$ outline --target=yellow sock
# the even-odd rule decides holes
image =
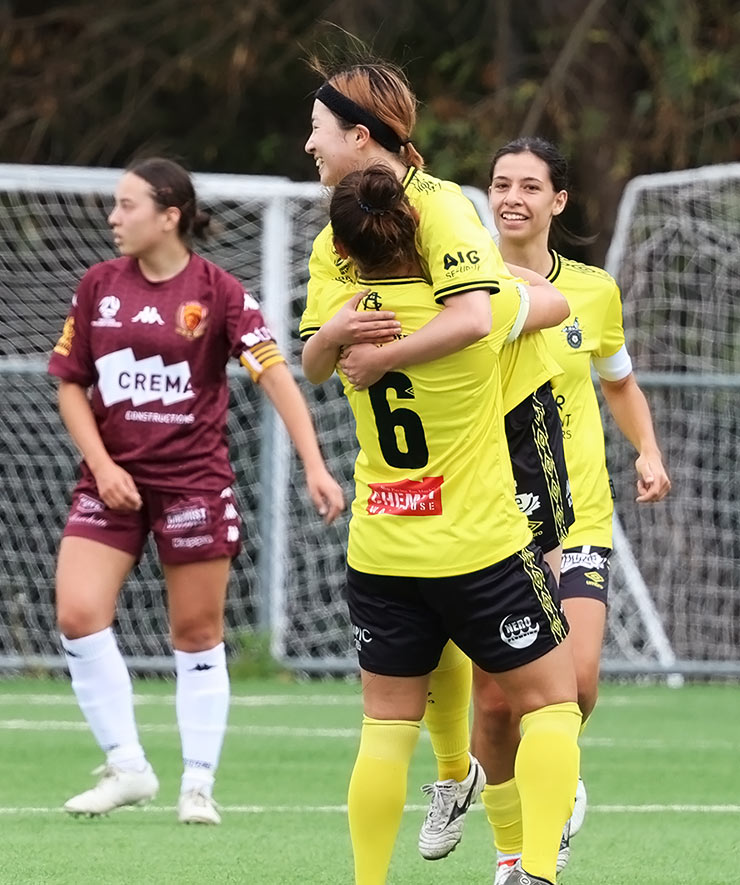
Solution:
[[[469,715],[472,681],[472,664],[460,649],[450,641],[444,648],[439,664],[431,674],[424,722],[429,732],[432,746],[437,762],[439,780],[453,779],[462,782],[469,772],[469,758],[470,736]]]
[[[583,719],[579,732],[579,738],[583,735],[590,720],[591,716],[590,714],[589,716],[584,719]]]
[[[521,854],[523,836],[521,804],[515,777],[510,780],[496,785],[486,785],[482,794],[482,801],[487,813],[488,820],[493,830],[495,847],[500,851],[506,854]]]
[[[522,868],[531,875],[555,882],[557,857],[563,827],[572,813],[579,769],[579,751],[577,742],[581,721],[581,713],[576,703],[564,703],[545,707],[521,717],[522,738],[515,762],[515,776],[521,800],[523,825]]]
[[[379,720],[364,716],[359,750],[350,781],[348,799],[349,822],[355,869],[355,882],[359,885],[384,885],[406,798],[408,766],[420,733],[420,723],[411,721]]]

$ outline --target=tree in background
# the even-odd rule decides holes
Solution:
[[[1,36],[0,151],[4,161],[122,166],[135,154],[161,152],[178,157],[197,170],[280,174],[299,179],[313,178],[313,169],[301,150],[307,133],[311,94],[318,84],[304,61],[319,43],[344,43],[342,28],[372,45],[374,52],[404,65],[421,101],[417,140],[435,174],[484,187],[488,161],[497,145],[520,134],[540,133],[558,142],[572,158],[574,201],[583,211],[570,226],[600,236],[583,256],[598,263],[603,257],[624,183],[636,174],[735,160],[740,154],[740,15],[733,0],[534,0],[525,5],[507,0],[441,0],[422,9],[414,0],[307,0],[297,5],[287,0],[110,0],[105,4],[83,0],[51,3],[40,0],[0,1]]]

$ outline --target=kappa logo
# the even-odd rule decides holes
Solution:
[[[165,325],[156,307],[150,306],[146,306],[141,309],[137,315],[132,318],[131,322],[140,322],[146,324],[150,324]]]
[[[103,297],[100,301],[98,305],[99,318],[91,322],[91,326],[98,327],[103,327],[120,328],[122,324],[115,318],[121,306],[120,299],[116,296],[111,294]]]
[[[502,621],[500,625],[500,634],[502,641],[511,647],[517,649],[523,649],[532,645],[536,640],[540,631],[540,627],[538,622],[533,622],[529,616],[519,617],[510,613]]]
[[[540,500],[539,496],[531,493],[522,493],[516,495],[516,502],[521,512],[527,516],[529,516],[540,508]]]
[[[273,336],[271,332],[265,325],[254,329],[242,336],[241,341],[247,348],[251,348],[262,342],[273,340]]]
[[[568,345],[574,349],[577,349],[581,347],[583,339],[583,333],[577,317],[575,317],[572,325],[563,328]]]
[[[159,400],[167,406],[193,398],[195,394],[191,382],[191,374],[188,362],[184,361],[169,366],[165,366],[160,355],[137,360],[131,347],[104,355],[96,360],[95,364],[98,374],[98,388],[106,408],[129,399],[136,406]]]
[[[240,538],[240,532],[238,526],[231,525],[227,527],[226,539],[228,543],[238,542]]]
[[[244,293],[244,305],[243,307],[244,311],[251,310],[260,310],[259,305],[255,298],[251,294],[245,290]]]
[[[240,518],[237,511],[233,504],[229,502],[225,507],[223,517],[224,520],[235,520]]]

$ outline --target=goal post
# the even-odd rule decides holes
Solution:
[[[46,356],[58,336],[75,286],[87,265],[113,256],[106,219],[120,170],[0,165],[0,396],[4,420],[0,432],[4,484],[3,523],[7,530],[0,551],[0,668],[63,666],[54,623],[53,580],[56,551],[75,475],[77,456],[56,411],[54,382],[46,374]],[[229,440],[237,478],[235,489],[244,518],[243,551],[233,568],[226,616],[229,645],[235,648],[240,634],[269,629],[273,654],[285,667],[308,672],[355,672],[356,662],[343,592],[348,513],[328,528],[314,512],[304,488],[302,471],[275,412],[236,364],[230,371]],[[327,219],[326,193],[318,184],[263,177],[195,174],[200,201],[214,214],[218,233],[200,252],[240,278],[257,296],[310,404],[327,462],[350,498],[356,445],[353,420],[336,377],[316,388],[301,380],[298,322],[304,304],[311,242]],[[655,566],[655,550],[664,558],[678,541],[672,510],[635,506],[629,449],[609,432],[610,463],[614,459],[619,511],[627,544],[617,542],[605,661],[609,673],[662,672],[685,666],[731,668],[740,614],[727,606],[727,595],[717,595],[717,581],[696,585],[697,598],[720,606],[712,617],[726,619],[723,642],[714,657],[690,630],[694,611],[686,607],[674,618],[664,565]],[[116,628],[126,659],[138,669],[170,670],[172,666],[160,569],[150,547],[124,588],[118,608]],[[632,280],[641,278],[628,264],[639,251],[632,248],[635,235],[626,234],[624,255],[610,258],[610,268],[624,285],[627,332],[642,382],[648,371],[667,378],[663,364],[643,363],[641,346],[633,347]],[[670,428],[675,402],[653,405],[674,482],[675,509],[696,505],[683,496],[678,455],[685,435]],[[718,456],[712,494],[737,494],[737,486]],[[484,192],[466,189],[483,220],[492,228]],[[723,567],[737,577],[725,560],[712,552],[703,558],[707,570]],[[733,522],[731,499],[717,505],[718,518]],[[736,441],[724,437],[723,457],[737,457]],[[718,420],[728,432],[732,419],[727,401]],[[738,367],[723,363],[723,372],[735,379]],[[717,396],[729,396],[733,388],[717,387]],[[680,339],[681,315],[671,317]],[[725,349],[732,346],[725,331]],[[705,465],[695,465],[695,477]]]
[[[640,579],[619,575],[615,595],[624,600],[623,587],[649,586],[650,605],[671,643],[661,651],[660,631],[654,631],[651,654],[662,671],[690,674],[740,675],[740,480],[735,466],[740,458],[740,162],[638,177],[626,185],[605,267],[619,282],[623,294],[625,331],[637,378],[648,399],[673,487],[666,501],[655,507],[634,504],[634,451],[606,416],[608,462],[616,491],[616,511],[621,517],[621,543],[615,545],[615,562],[632,557]],[[610,648],[608,642],[604,655],[609,665]]]

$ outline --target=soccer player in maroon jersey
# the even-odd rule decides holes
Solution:
[[[229,463],[225,431],[228,394],[226,363],[235,356],[274,403],[303,462],[309,495],[328,524],[344,507],[342,491],[326,469],[305,402],[254,299],[233,276],[191,251],[190,238],[204,233],[209,217],[198,210],[189,173],[171,160],[153,158],[134,162],[119,181],[109,222],[120,257],[92,266],[83,277],[48,368],[59,380],[60,413],[84,460],[60,548],[56,579],[57,618],[77,700],[107,760],[99,784],[64,804],[69,813],[94,815],[156,796],[158,781],[141,748],[134,716],[131,680],[111,629],[119,588],[139,558],[149,532],[153,532],[165,578],[177,675],[176,708],[184,761],[178,816],[182,822],[220,823],[211,790],[225,732],[229,700],[229,684],[223,641],[223,617],[230,563],[240,548],[240,519],[231,489],[234,475]]]

